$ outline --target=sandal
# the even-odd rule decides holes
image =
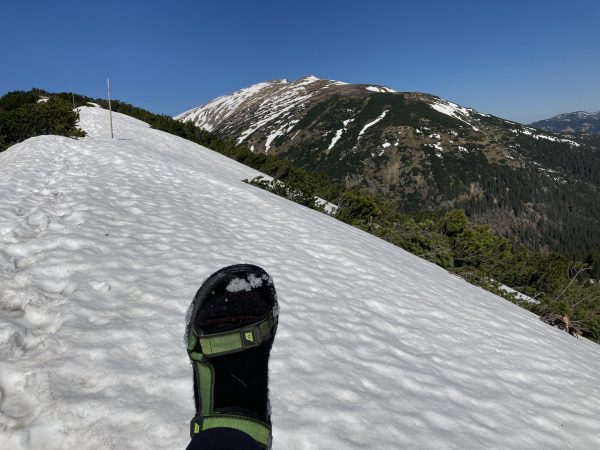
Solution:
[[[196,415],[191,422],[190,430],[191,437],[208,429],[226,427],[244,432],[265,448],[270,448],[272,436],[268,390],[268,361],[278,322],[278,306],[276,293],[272,278],[262,269],[253,265],[241,264],[223,268],[209,277],[199,289],[188,311],[186,331],[187,350],[194,369],[194,387]]]

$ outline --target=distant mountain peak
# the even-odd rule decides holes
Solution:
[[[175,119],[183,121],[192,121],[198,126],[207,130],[222,132],[234,139],[240,144],[244,143],[252,148],[269,151],[275,139],[282,139],[291,132],[298,130],[301,115],[323,101],[328,102],[333,99],[352,102],[356,100],[360,102],[369,100],[373,94],[406,96],[411,102],[422,102],[438,112],[458,120],[477,132],[476,116],[488,116],[428,94],[412,93],[399,93],[393,89],[385,86],[372,84],[352,84],[341,81],[324,79],[313,75],[308,75],[292,81],[280,79],[257,83],[178,115]],[[382,108],[371,118],[365,117],[365,124],[374,119],[383,112]],[[403,104],[403,99],[399,97],[391,103]],[[358,110],[355,106],[351,115],[355,116]],[[341,121],[350,119],[342,116]]]
[[[307,81],[312,82],[321,80],[321,79],[313,75],[310,75],[299,78],[298,80],[295,81]]]
[[[598,112],[575,111],[570,113],[563,113],[547,119],[531,123],[531,126],[550,131],[558,132],[581,133],[594,135],[595,134],[600,134],[600,111]]]
[[[567,231],[542,232],[542,227],[555,227],[546,222],[570,223],[589,214],[581,202],[566,219],[558,213],[571,208],[570,204],[557,206],[555,198],[546,193],[566,190],[565,186],[586,181],[583,197],[593,203],[599,182],[595,175],[594,153],[585,151],[580,141],[573,137],[547,132],[489,115],[430,94],[414,92],[397,92],[389,87],[373,84],[351,84],[309,75],[293,81],[281,80],[255,84],[181,114],[176,119],[191,122],[259,153],[267,153],[286,158],[300,167],[323,172],[343,180],[347,187],[359,186],[395,201],[405,211],[445,208],[464,208],[474,219],[489,224],[497,231],[529,245],[561,249],[567,238],[553,238]],[[589,170],[581,170],[581,158],[593,158],[586,162]],[[596,226],[588,221],[591,236]],[[538,227],[538,234],[532,234],[531,227]],[[555,239],[549,246],[544,239]],[[592,244],[577,243],[578,248]],[[564,158],[568,164],[558,163]]]

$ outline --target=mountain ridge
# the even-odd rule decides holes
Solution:
[[[552,117],[531,123],[531,126],[549,131],[575,133],[580,133],[594,135],[600,135],[600,112],[575,111],[570,113],[562,113]]]
[[[394,91],[382,86],[346,83],[312,77],[305,77],[293,82],[280,80],[256,84],[176,116],[179,121],[188,121],[248,147],[251,151],[264,152],[288,159],[299,167],[320,171],[343,180],[348,187],[359,186],[390,199],[404,212],[450,208],[464,208],[473,220],[490,225],[497,232],[531,248],[548,248],[582,256],[589,249],[600,248],[600,240],[594,230],[600,225],[600,215],[592,206],[598,206],[597,195],[600,184],[600,146],[570,135],[546,132],[458,105],[430,94]],[[579,227],[579,241],[571,238]]]

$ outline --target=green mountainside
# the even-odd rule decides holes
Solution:
[[[385,87],[349,84],[308,77],[292,82],[277,80],[252,86],[177,116],[178,120],[191,122],[260,153],[264,152],[287,159],[297,167],[321,171],[342,181],[346,187],[358,186],[390,200],[400,212],[436,211],[457,208],[464,209],[471,220],[491,226],[496,232],[532,249],[552,249],[580,257],[600,248],[600,146],[597,141],[542,131],[475,111],[427,94],[394,92]]]

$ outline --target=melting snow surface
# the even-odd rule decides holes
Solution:
[[[322,206],[325,213],[328,214],[333,214],[338,210],[339,206],[318,197],[316,197],[316,201],[315,202],[318,206]]]
[[[344,132],[346,131],[347,126],[350,122],[354,120],[354,118],[351,118],[346,120],[342,121],[343,127],[342,129],[336,130],[336,133],[332,139],[329,146],[327,150],[331,150],[339,140]]]
[[[377,123],[382,120],[389,111],[390,110],[386,110],[382,112],[382,114],[373,121],[371,122],[366,124],[359,133],[359,137],[363,135],[367,129],[371,127]]]
[[[366,90],[379,93],[395,93],[396,91],[390,88],[385,87],[381,86],[369,86],[365,88]]]
[[[192,372],[182,340],[186,311],[198,287],[207,276],[223,266],[241,262],[259,264],[273,276],[280,300],[280,322],[270,364],[270,386],[275,449],[440,449],[487,448],[598,449],[600,346],[544,325],[536,316],[392,245],[338,221],[239,181],[259,173],[202,147],[151,128],[135,119],[113,113],[116,139],[109,139],[107,111],[99,108],[81,108],[81,123],[89,136],[79,140],[45,135],[19,143],[0,155],[0,445],[1,449],[91,449],[186,448],[193,409]]]
[[[311,75],[300,79],[296,82],[299,85],[309,84],[317,81],[321,81],[319,80],[321,79],[315,76]]]
[[[290,84],[285,84],[275,93],[265,98],[254,113],[256,120],[251,123],[250,127],[241,133],[236,142],[240,144],[256,131],[273,123],[278,127],[272,130],[267,139],[265,151],[268,151],[272,142],[277,137],[289,133],[299,120],[293,120],[288,123],[284,121],[298,109],[304,107],[314,94],[308,91],[305,86],[309,84],[321,80],[313,76],[309,76]]]
[[[252,97],[265,88],[272,85],[272,83],[266,82],[261,82],[238,91],[232,94],[219,97],[205,105],[193,109],[185,112],[174,117],[175,120],[188,121],[192,121],[198,126],[208,131],[212,130],[216,124],[227,119],[230,116],[248,99]],[[277,81],[284,84],[284,81]]]
[[[542,139],[549,140],[549,141],[566,143],[579,148],[580,144],[572,140],[563,138],[558,138],[558,137],[541,134],[535,134],[536,130],[529,128],[523,128],[521,129],[512,129],[511,132],[515,134],[519,134],[519,133],[531,136],[537,140]]]
[[[464,121],[463,116],[470,116],[468,109],[459,106],[453,103],[440,100],[431,104],[430,106],[437,111],[447,115],[458,119]]]
[[[255,288],[262,286],[263,280],[262,278],[258,278],[252,273],[247,279],[239,278],[232,279],[227,285],[226,290],[233,293],[244,291],[249,291]]]
[[[538,304],[540,302],[539,301],[533,298],[515,290],[506,285],[500,284],[498,288],[510,294],[514,294],[515,298],[530,303],[534,303]]]
[[[330,150],[334,147],[337,142],[341,137],[345,129],[346,128],[344,128],[336,130],[336,133],[332,139],[328,148],[328,150]]]
[[[472,125],[468,120],[471,116],[471,111],[454,103],[445,101],[440,99],[429,105],[437,111],[454,118],[459,120],[471,126],[474,131],[479,131],[479,129]]]

